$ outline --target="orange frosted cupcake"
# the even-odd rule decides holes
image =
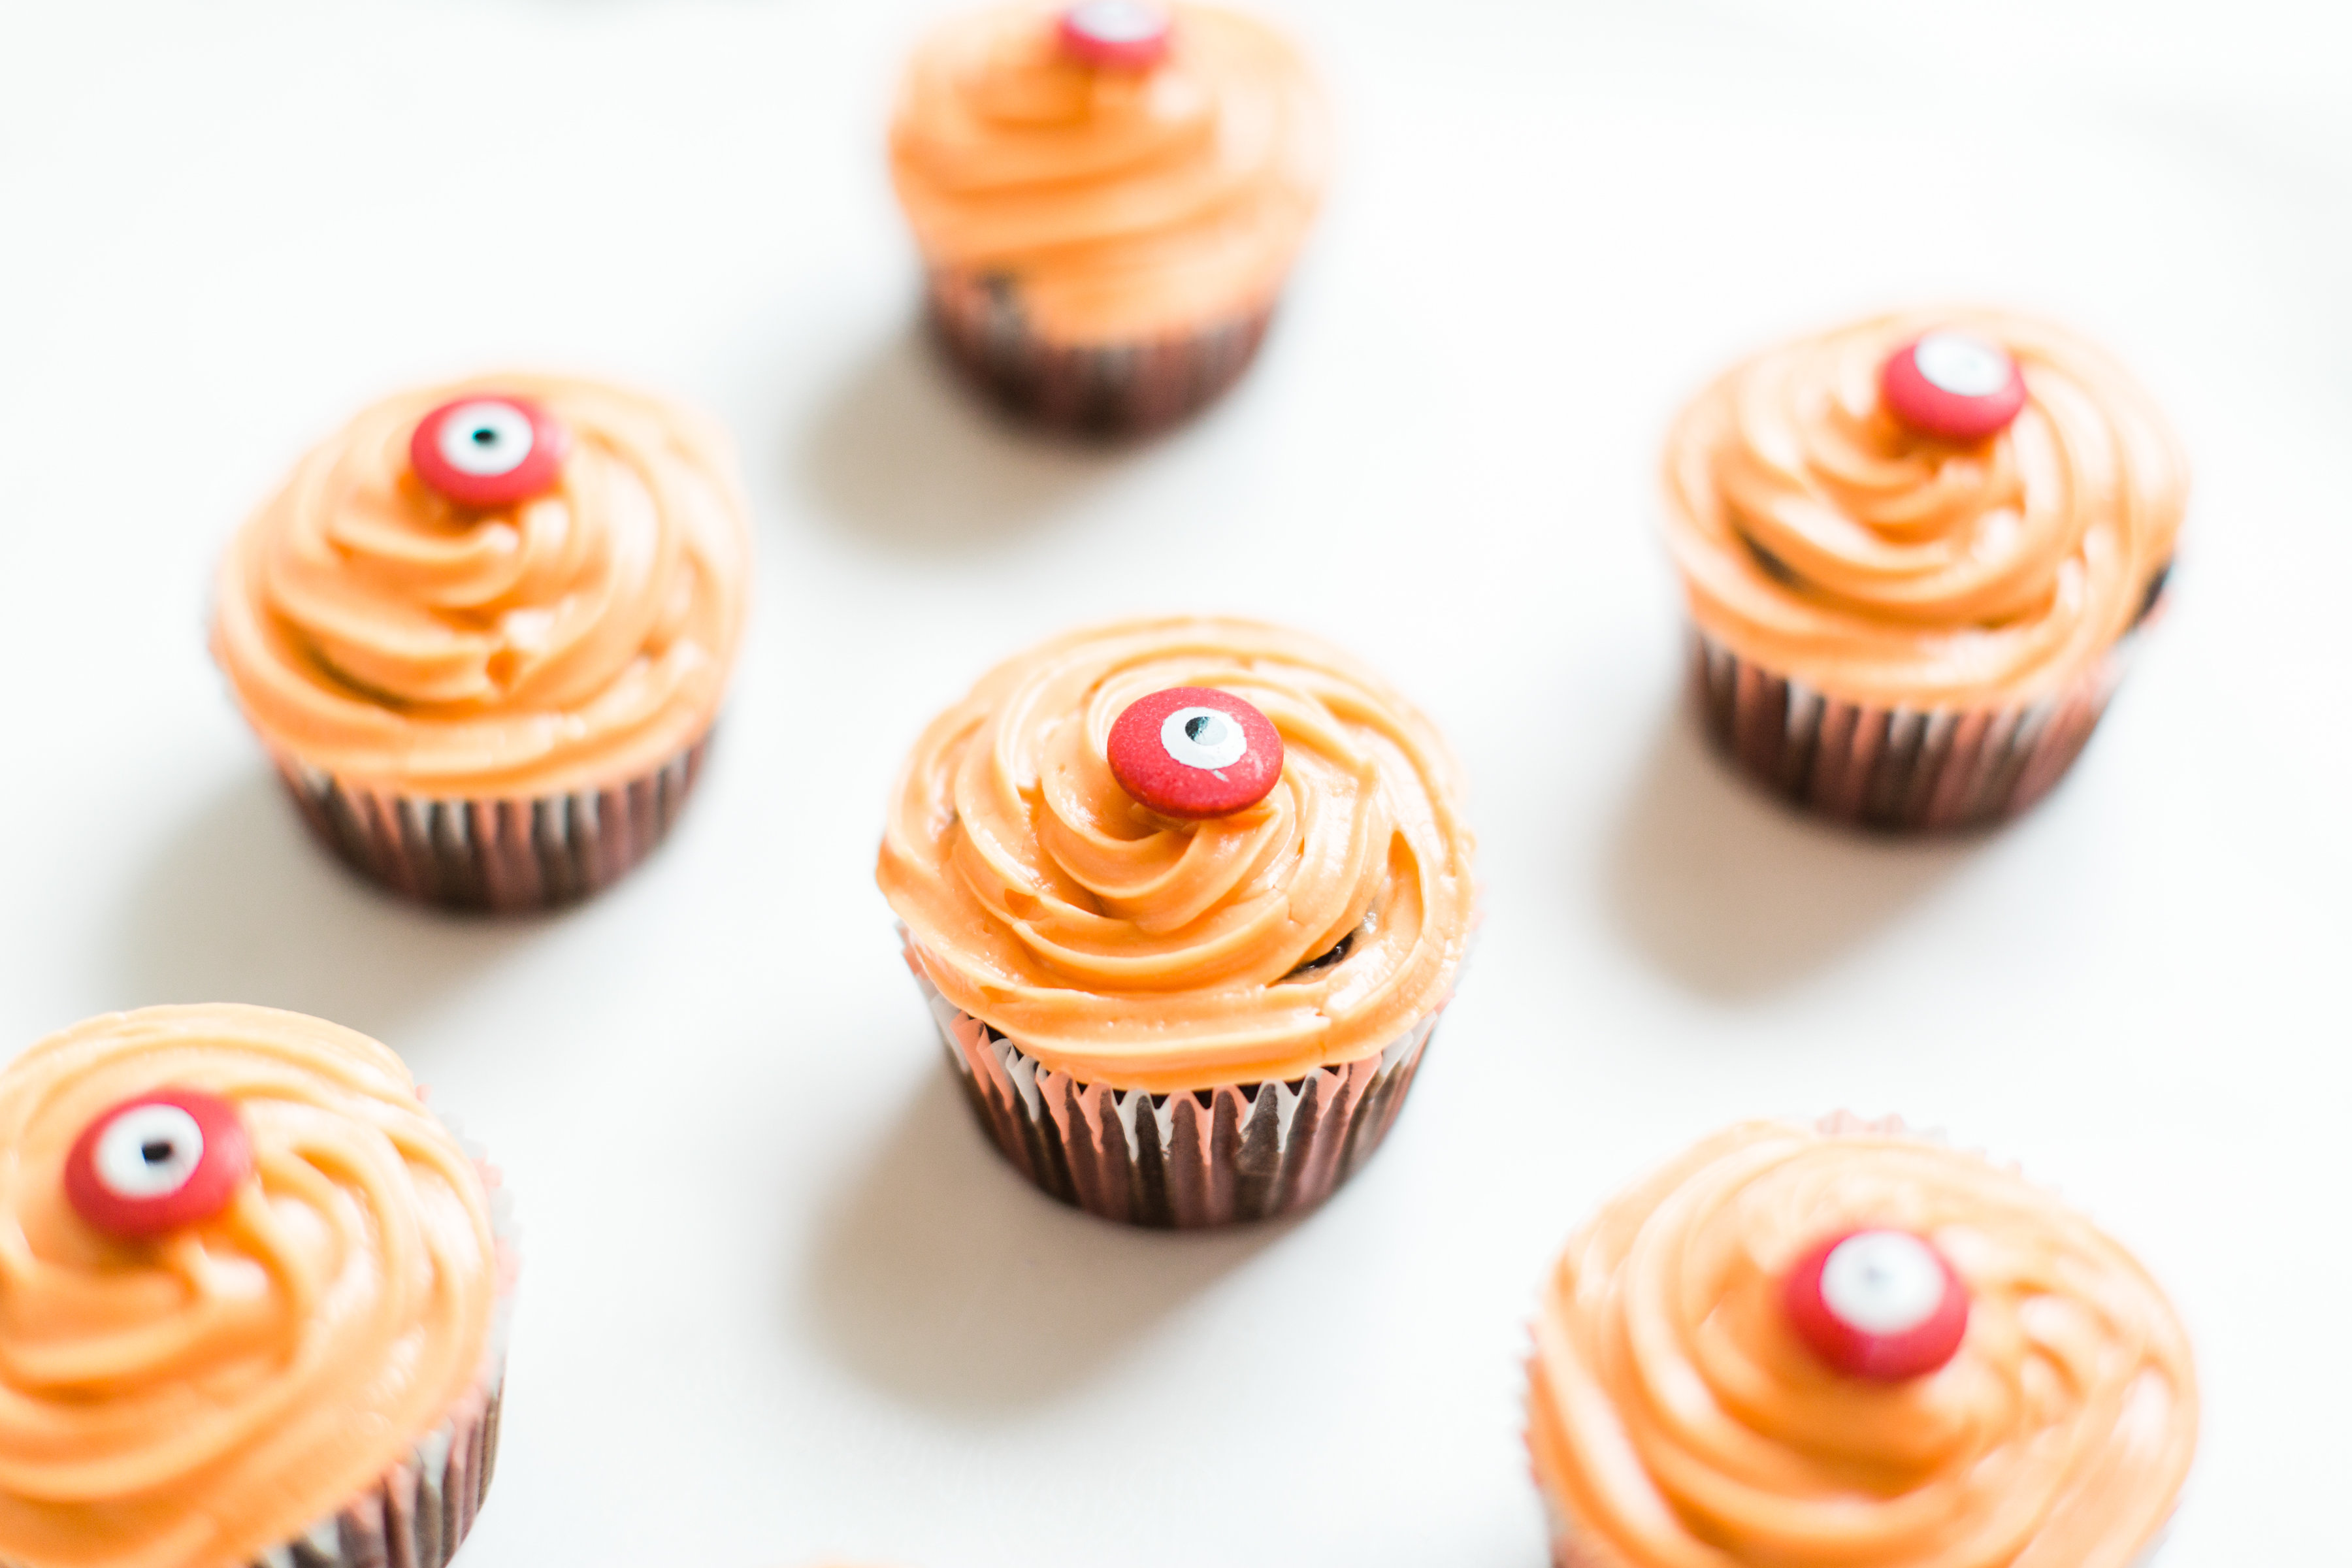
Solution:
[[[701,420],[646,395],[581,380],[510,374],[400,394],[366,410],[311,454],[236,538],[220,572],[212,646],[236,698],[320,838],[371,878],[411,897],[453,905],[518,910],[557,903],[603,888],[659,843],[693,785],[740,637],[750,556],[748,530],[725,437]]]
[[[895,789],[877,878],[904,927],[908,956],[980,1118],[1013,1163],[1050,1194],[1101,1215],[1143,1225],[1196,1226],[1265,1216],[1320,1202],[1377,1147],[1402,1102],[1461,966],[1472,922],[1471,837],[1458,815],[1455,765],[1431,724],[1356,661],[1307,635],[1239,619],[1172,618],[1129,622],[1062,636],[1001,665],[924,731]]]
[[[0,1558],[16,1568],[441,1567],[468,1531],[490,1479],[500,1405],[504,1296],[513,1270],[484,1172],[427,1110],[400,1059],[377,1042],[320,1020],[268,1009],[220,1005],[152,1008],[96,1017],[34,1045],[0,1074]]]
[[[901,87],[891,133],[893,179],[926,262],[932,326],[956,363],[1009,408],[1052,427],[1105,435],[1136,435],[1179,421],[1222,393],[1249,364],[1320,199],[1328,158],[1328,128],[1320,95],[1291,46],[1259,22],[1217,8],[1134,0],[1087,0],[1062,9],[1020,3],[948,24],[919,47]]]
[[[1713,1137],[1613,1201],[1571,1241],[1547,1286],[1535,1331],[1528,1436],[1537,1479],[1550,1507],[1559,1568],[1774,1568],[1829,1563],[1858,1568],[2124,1568],[2138,1561],[2168,1520],[2195,1449],[2200,1400],[2187,1337],[2163,1292],[2119,1244],[2010,1170],[1885,1124],[1836,1117],[1820,1128],[1751,1122]]]
[[[1895,828],[1946,828],[1988,822],[2024,809],[2053,785],[2080,751],[2122,675],[2133,636],[2160,600],[2186,502],[2186,464],[2162,416],[2136,382],[2095,348],[2055,327],[1990,310],[1934,310],[1884,317],[1781,346],[1733,368],[1680,415],[1665,457],[1666,524],[1696,632],[1696,680],[1711,732],[1745,770],[1784,796],[1833,817]]]

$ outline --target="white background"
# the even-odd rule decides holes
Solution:
[[[911,328],[915,267],[882,172],[887,92],[925,5],[11,1],[0,13],[0,1044],[134,1004],[235,998],[315,1011],[388,1040],[495,1151],[520,1197],[527,1259],[504,1450],[468,1565],[798,1567],[833,1553],[913,1568],[1540,1564],[1541,1529],[1518,1438],[1524,1323],[1548,1258],[1604,1194],[1706,1131],[1746,1114],[1895,1110],[2019,1160],[2134,1246],[2172,1290],[2199,1343],[2208,1419],[2166,1566],[2343,1562],[2351,1285],[2345,593],[2352,575],[2352,13],[2336,0],[2197,5],[2084,0],[1397,5],[1282,0],[1336,98],[1345,162],[1265,360],[1212,416],[1147,450],[1076,453],[1006,432],[947,384]],[[967,1126],[870,879],[885,789],[918,727],[997,657],[1080,618],[1192,606],[1297,621],[1373,657],[1451,732],[1472,776],[1486,916],[1482,945],[1395,1138],[1352,1188],[1306,1221],[1208,1237],[1123,1233],[1034,1195]],[[360,888],[303,841],[204,652],[208,571],[227,533],[309,444],[391,386],[509,363],[636,379],[713,408],[739,436],[760,537],[755,624],[705,791],[657,861],[588,908],[504,925],[417,913]],[[1895,844],[1815,827],[1751,796],[1710,759],[1678,706],[1677,602],[1654,532],[1654,452],[1673,405],[1727,357],[1780,334],[1885,306],[1946,297],[2012,304],[2072,321],[2136,366],[2177,419],[2198,470],[2175,606],[2075,774],[2030,821],[1968,842]]]

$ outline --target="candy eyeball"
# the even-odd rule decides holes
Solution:
[[[1944,1267],[1925,1242],[1905,1232],[1871,1230],[1851,1237],[1832,1249],[1825,1260],[1819,1286],[1824,1303],[1835,1316],[1857,1330],[1876,1335],[1906,1332],[1930,1319],[1942,1302],[1946,1286]]]
[[[85,1221],[106,1234],[131,1238],[148,1237],[210,1218],[226,1209],[254,1167],[250,1140],[236,1106],[219,1097],[193,1089],[165,1089],[116,1104],[87,1126],[68,1154],[64,1175],[68,1200]]]
[[[1281,774],[1284,753],[1280,735],[1262,711],[1238,696],[1211,689],[1181,686],[1154,693],[1128,705],[1114,723],[1108,739],[1107,758],[1116,782],[1138,803],[1163,816],[1194,820],[1226,816],[1254,805],[1271,792]]]
[[[1974,334],[1953,330],[1926,333],[1912,348],[1913,356],[1920,374],[1935,387],[1958,397],[1983,398],[2002,391],[2015,373],[2015,364],[2000,346]]]
[[[111,1194],[125,1198],[161,1197],[179,1189],[198,1168],[205,1144],[194,1118],[177,1105],[152,1103],[130,1109],[112,1120],[99,1139],[93,1156],[97,1178]]]
[[[2005,428],[2022,410],[2028,395],[2021,367],[2005,348],[1978,334],[1952,328],[1929,332],[1898,349],[1883,365],[1880,377],[1882,400],[1898,421],[1914,431],[1941,439],[1965,442],[1983,439]]]
[[[1057,30],[1061,47],[1074,59],[1093,67],[1129,69],[1146,69],[1166,55],[1172,28],[1172,17],[1167,8],[1145,0],[1082,0],[1062,10]]]
[[[1193,706],[1177,710],[1163,721],[1160,731],[1161,744],[1172,760],[1193,768],[1213,770],[1228,767],[1248,751],[1248,738],[1237,718],[1214,707]]]
[[[428,487],[457,505],[478,509],[505,507],[552,489],[568,449],[567,433],[552,416],[532,400],[516,396],[482,395],[445,404],[429,412],[415,429],[410,445],[411,466]]]
[[[498,477],[510,473],[527,460],[535,442],[529,416],[509,402],[485,400],[460,405],[441,420],[435,446],[443,460],[452,468],[476,478]]]
[[[1821,1360],[1842,1373],[1892,1383],[1923,1375],[1951,1361],[1965,1336],[1969,1307],[1967,1289],[1948,1260],[1926,1239],[1906,1230],[1870,1227],[1822,1241],[1801,1258],[1787,1278],[1785,1307],[1794,1334]]]

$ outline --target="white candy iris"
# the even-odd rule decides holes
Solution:
[[[1160,732],[1161,744],[1172,759],[1190,767],[1213,771],[1230,765],[1248,752],[1248,740],[1238,721],[1213,707],[1191,706],[1173,710],[1163,722]]]
[[[2011,373],[2011,357],[1999,346],[1973,333],[1948,330],[1927,333],[1919,340],[1913,353],[1919,374],[1937,388],[1958,396],[1980,397],[1991,395],[2008,385]]]
[[[535,442],[530,419],[511,404],[492,399],[467,403],[453,410],[441,423],[436,443],[440,456],[457,471],[480,478],[509,474],[528,458]]]
[[[1823,1266],[1820,1285],[1822,1300],[1834,1316],[1856,1331],[1877,1335],[1901,1334],[1927,1321],[1941,1305],[1947,1288],[1947,1277],[1935,1253],[1919,1237],[1899,1231],[1864,1231],[1851,1237],[1832,1249]]]
[[[1156,37],[1165,27],[1165,15],[1155,6],[1134,0],[1083,0],[1066,12],[1068,25],[1076,31],[1100,43],[1115,45],[1139,43]]]
[[[113,1119],[100,1136],[93,1150],[93,1168],[101,1184],[118,1196],[128,1199],[156,1198],[173,1193],[186,1183],[202,1159],[205,1142],[197,1122],[189,1112],[173,1104],[150,1104],[134,1107]]]

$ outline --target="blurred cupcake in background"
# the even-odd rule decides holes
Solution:
[[[1852,1568],[2124,1568],[2139,1562],[2171,1514],[2196,1447],[2200,1402],[2188,1338],[2162,1290],[2120,1245],[2012,1171],[1885,1123],[1836,1117],[1820,1126],[1751,1122],[1711,1138],[1611,1202],[1572,1239],[1546,1285],[1535,1330],[1528,1436],[1561,1568],[1770,1568],[1835,1563]]]
[[[661,841],[694,784],[741,636],[750,563],[749,530],[726,438],[701,419],[645,395],[571,378],[507,375],[404,393],[372,406],[313,452],[236,538],[219,574],[212,645],[235,696],[319,838],[366,875],[404,895],[446,905],[520,911],[577,899],[616,879]]]
[[[1084,0],[1061,9],[1023,3],[965,17],[937,29],[916,51],[899,92],[891,134],[892,176],[928,269],[928,310],[938,339],[970,378],[1012,411],[1051,428],[1104,436],[1137,436],[1178,422],[1223,393],[1251,362],[1321,196],[1329,149],[1321,95],[1290,45],[1262,23],[1219,8],[1136,0]]]
[[[1402,1103],[1461,967],[1473,921],[1472,837],[1460,817],[1455,764],[1430,723],[1358,662],[1307,635],[1246,620],[1170,617],[1069,633],[1004,662],[929,727],[894,791],[877,877],[903,926],[908,956],[975,1111],[1007,1158],[1049,1194],[1107,1217],[1150,1226],[1195,1226],[1265,1217],[1319,1203],[1377,1148]]]
[[[1954,828],[1990,822],[2025,809],[2052,787],[2077,755],[2122,677],[2133,640],[2161,599],[2186,502],[2187,466],[2162,416],[2137,384],[2098,350],[2061,329],[1995,311],[1948,310],[1882,317],[1784,345],[1735,366],[1680,415],[1668,439],[1664,468],[1668,534],[1696,628],[1696,681],[1710,732],[1742,769],[1783,797],[1834,818],[1889,828]]]
[[[516,1264],[493,1177],[426,1109],[400,1058],[374,1041],[325,1021],[261,1007],[163,1006],[93,1018],[31,1046],[0,1074],[0,1563],[28,1568],[143,1564],[184,1568],[442,1568],[470,1529],[491,1479],[503,1389],[504,1321]]]

